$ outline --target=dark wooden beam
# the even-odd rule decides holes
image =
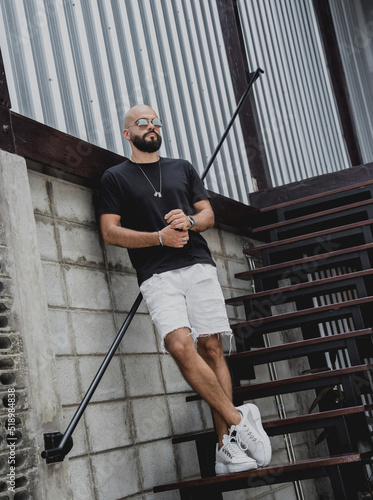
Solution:
[[[354,166],[363,164],[363,160],[353,117],[351,110],[351,106],[347,84],[335,30],[332,14],[328,0],[313,0],[314,7],[318,22],[322,38],[332,83],[341,121],[345,139],[352,165]]]
[[[213,192],[209,191],[211,197],[210,201],[214,212],[217,225],[223,229],[228,228],[232,229],[239,234],[250,236],[251,234],[251,229],[257,221],[256,220],[259,216],[259,210],[253,207],[234,200]]]
[[[25,158],[29,167],[53,176],[81,184],[92,186],[107,168],[123,161],[125,157],[99,147],[26,117],[0,107],[0,118],[1,122],[0,137],[0,149],[16,154]]]
[[[2,54],[0,48],[0,106],[2,106],[6,108],[11,108],[11,104],[9,92],[7,84],[6,76],[3,61]]]
[[[233,83],[237,103],[247,88],[247,75],[249,71],[254,71],[258,68],[248,68],[243,38],[238,14],[237,5],[235,0],[217,0],[220,22],[222,28],[228,62]],[[251,92],[241,110],[239,116],[243,132],[245,146],[249,162],[251,174],[256,183],[259,190],[269,189],[272,185],[271,178],[264,146],[264,142],[260,127],[259,120],[253,93]],[[260,80],[255,85],[260,84]],[[264,74],[261,78],[265,78]]]

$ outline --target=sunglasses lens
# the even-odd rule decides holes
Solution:
[[[158,118],[155,118],[152,120],[152,124],[156,127],[160,127],[158,128],[162,127],[162,120]]]
[[[140,118],[135,122],[139,128],[147,128],[148,124],[148,119],[144,118]],[[151,122],[153,126],[158,128],[162,127],[162,122],[159,118],[155,118],[151,120]]]
[[[141,118],[137,120],[136,123],[140,128],[144,128],[148,126],[148,120],[144,118]]]

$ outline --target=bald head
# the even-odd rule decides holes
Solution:
[[[158,116],[153,109],[149,106],[142,104],[140,104],[133,107],[126,113],[124,126],[127,128],[132,125],[137,119],[142,118],[153,118]]]

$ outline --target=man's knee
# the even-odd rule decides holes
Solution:
[[[164,340],[167,351],[177,360],[183,360],[189,355],[192,350],[195,351],[193,341],[188,328],[181,328],[171,332],[167,334]]]
[[[222,343],[220,337],[217,333],[216,335],[207,336],[203,336],[198,338],[198,351],[202,358],[206,360],[209,364],[213,364],[220,363],[224,358]]]

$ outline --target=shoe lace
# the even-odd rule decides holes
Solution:
[[[232,432],[236,432],[236,440],[240,448],[244,451],[248,450],[249,446],[248,447],[247,442],[251,442],[250,441],[254,443],[258,440],[256,436],[255,436],[250,428],[246,426],[244,426],[244,428],[240,430],[240,433],[239,433],[235,431]]]
[[[231,430],[229,434],[229,440],[226,446],[227,447],[227,451],[233,456],[231,457],[239,455],[242,451],[242,447],[240,446],[239,437],[235,430]]]

